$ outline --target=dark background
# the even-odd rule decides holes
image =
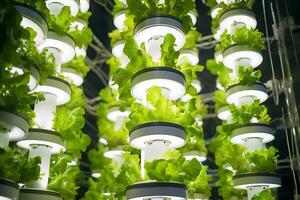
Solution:
[[[270,42],[271,51],[270,52],[273,62],[274,74],[272,74],[271,65],[268,51],[264,51],[264,61],[260,68],[262,72],[262,82],[266,82],[273,79],[281,88],[270,93],[271,98],[266,102],[272,119],[271,126],[277,129],[276,138],[272,145],[279,149],[279,168],[277,172],[282,176],[282,187],[278,191],[278,199],[287,200],[292,200],[295,186],[290,165],[287,140],[291,146],[292,135],[291,126],[300,127],[292,122],[287,122],[289,117],[290,109],[296,110],[300,104],[300,74],[298,61],[300,49],[300,0],[265,0],[265,12]],[[110,13],[97,3],[91,0],[90,10],[93,14],[90,19],[89,24],[95,35],[104,45],[107,49],[111,50],[108,33],[115,29],[113,23],[113,19]],[[215,127],[220,121],[215,117],[213,103],[210,99],[211,93],[216,89],[215,84],[215,77],[210,74],[206,69],[198,75],[202,85],[201,94],[208,105],[210,114],[208,118],[204,120],[204,127],[205,137],[208,141],[215,136]],[[94,72],[90,71],[86,77],[83,85],[84,93],[87,98],[93,98],[98,96],[99,92],[106,85]],[[204,36],[210,35],[211,19],[209,13],[209,8],[205,6],[201,0],[196,0],[198,15],[197,30]],[[86,117],[86,124],[84,131],[92,138],[92,142],[89,148],[97,147],[98,139],[98,128],[96,123],[97,117],[91,113],[87,112]],[[266,30],[264,20],[263,0],[257,0],[254,9],[258,23],[258,29],[266,35]],[[278,33],[283,40],[284,47],[286,53],[285,62],[280,62],[280,53],[283,47],[278,44],[276,35],[272,28],[273,23],[271,6],[273,8],[278,27],[284,27]],[[282,86],[282,79],[293,79],[292,85],[295,91],[295,99],[294,104],[289,108],[286,104],[287,98],[290,99],[285,93],[286,87]],[[214,52],[214,47],[206,49],[199,49],[200,64],[205,65],[207,59],[213,58]],[[85,153],[81,163],[81,168],[85,173],[86,178],[90,177],[89,165]],[[208,155],[208,160],[205,164],[209,166],[213,175],[216,167],[213,162],[213,155]],[[83,196],[88,187],[87,183],[82,183],[82,187],[79,190],[79,198]],[[92,59],[96,56],[95,52],[90,48],[88,50],[88,57]],[[108,72],[108,65],[98,65],[99,69],[106,73]],[[216,188],[212,199],[218,199]],[[295,167],[296,179],[299,170]],[[291,73],[282,73],[286,70]],[[290,148],[298,146],[297,143]],[[278,96],[278,103],[276,100]]]

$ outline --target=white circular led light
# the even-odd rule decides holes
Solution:
[[[235,175],[233,178],[234,184],[234,188],[237,189],[243,189],[245,190],[250,187],[257,186],[264,186],[268,188],[276,188],[281,187],[281,181],[280,177],[276,174],[272,173],[246,173],[248,174],[243,174]]]
[[[51,14],[57,15],[60,14],[61,11],[63,7],[67,6],[70,7],[71,13],[71,15],[75,17],[79,11],[79,6],[77,0],[46,0],[46,5],[49,10]]]
[[[70,100],[71,89],[69,84],[63,80],[55,77],[50,77],[42,84],[44,85],[40,85],[35,89],[35,93],[36,92],[50,93],[56,95],[57,98],[56,103],[57,101],[57,105],[62,105],[66,103]]]
[[[115,106],[116,107],[113,107],[108,110],[107,119],[108,119],[113,122],[115,122],[119,119],[117,118],[123,117],[127,117],[129,116],[131,112],[130,113],[129,109],[127,109],[123,111],[120,110],[119,107]]]
[[[50,31],[48,32],[48,36],[44,43],[38,47],[40,51],[41,50],[45,48],[55,48],[59,50],[61,54],[61,58],[62,64],[65,63],[66,63],[73,59],[75,55],[75,44],[72,38],[65,34],[60,34]]]
[[[187,189],[186,185],[180,183],[172,182],[142,182],[140,183],[136,183],[132,185],[127,186],[126,191],[126,199],[131,200],[135,200],[154,199],[160,199],[181,200],[186,200],[187,198]]]
[[[197,22],[197,15],[198,15],[196,10],[192,10],[188,12],[188,14],[190,17],[192,21],[193,26],[195,26]]]
[[[214,55],[215,59],[217,63],[222,63],[223,61],[223,56],[221,51],[216,51]]]
[[[219,110],[218,108],[218,117],[220,120],[229,121],[232,119],[232,115],[230,111],[228,106],[224,106],[225,107],[221,107]]]
[[[267,89],[264,84],[258,83],[256,83],[252,85],[241,85],[237,84],[230,87],[226,90],[226,94],[227,98],[226,99],[228,104],[234,104],[237,106],[239,106],[245,102],[241,101],[246,98],[251,98],[252,100],[257,99],[262,103],[268,99],[268,96]],[[248,102],[251,103],[251,101]]]
[[[176,40],[175,39],[175,44],[174,49],[177,50],[181,49],[184,46],[185,42],[185,35],[183,30],[183,26],[181,22],[173,18],[165,17],[153,17],[145,20],[138,24],[135,29],[134,34],[135,39],[140,46],[143,43],[148,44],[146,43],[152,39],[152,38],[160,36],[163,37],[168,34],[172,34]]]
[[[73,31],[77,28],[79,31],[82,31],[84,27],[87,27],[87,22],[81,19],[75,19],[77,20],[73,22],[70,26],[70,30]]]
[[[22,116],[20,114],[7,111],[3,110],[0,110],[0,125],[7,129],[8,129],[9,139],[11,141],[16,141],[21,139],[25,137],[28,132],[29,128],[29,122]]]
[[[218,14],[218,13],[222,8],[221,9],[219,5],[217,5],[211,8],[211,17],[214,19]]]
[[[256,28],[257,24],[257,22],[254,14],[250,10],[244,9],[233,9],[223,14],[220,19],[220,28],[222,31],[227,30],[228,30],[230,34],[233,34],[234,33],[232,29],[235,25],[241,24],[247,27],[247,29],[253,28],[254,29]]]
[[[260,124],[254,123],[255,124],[250,124],[243,127],[239,128],[233,130],[231,136],[231,142],[235,144],[244,144],[247,139],[256,138],[258,138],[261,143],[266,143],[270,142],[275,139],[274,134],[274,130],[268,126],[264,124]]]
[[[184,153],[184,158],[187,160],[191,160],[195,158],[198,162],[202,163],[202,162],[206,161],[206,155],[204,154],[202,154],[197,151],[191,151]]]
[[[192,64],[193,65],[197,65],[199,62],[198,51],[193,49],[183,49],[183,51],[182,49],[178,58],[178,63],[179,65],[183,63],[185,62],[183,61],[186,61]]]
[[[32,28],[37,34],[35,40],[36,44],[38,45],[42,44],[45,40],[47,36],[48,29],[48,25],[47,22],[38,11],[34,8],[30,6],[26,5],[17,4],[15,7],[16,9],[22,16],[21,26],[25,28]]]
[[[79,8],[80,6],[80,10],[82,13],[86,13],[89,9],[90,5],[90,0],[80,0],[80,4]]]
[[[58,192],[50,190],[34,188],[21,188],[20,191],[19,196],[19,200],[62,200],[62,198],[60,194]]]
[[[64,143],[62,139],[59,135],[59,134],[55,132],[50,130],[40,129],[30,129],[29,132],[28,136],[24,139],[20,141],[17,142],[17,145],[21,148],[30,150],[32,147],[30,146],[37,145],[42,145],[46,146],[51,147],[51,153],[53,154],[57,154],[63,151],[65,151]]]
[[[0,199],[3,200],[17,200],[19,195],[19,187],[18,183],[15,182],[11,180],[4,178],[0,178]],[[6,163],[1,163],[4,164]]]
[[[225,66],[231,69],[235,69],[238,66],[240,66],[239,61],[243,60],[244,59],[248,59],[249,61],[249,65],[254,68],[258,67],[262,62],[263,60],[262,54],[258,51],[245,45],[234,45],[224,50],[223,55],[223,62]]]
[[[113,20],[115,27],[119,30],[123,30],[125,25],[126,15],[127,10],[123,10],[119,11],[114,17],[114,20]]]
[[[185,93],[185,80],[184,75],[180,72],[171,68],[163,67],[151,67],[140,71],[134,75],[131,82],[132,86],[131,92],[132,96],[138,100],[143,101],[147,93],[150,88],[156,86],[161,88],[168,93],[166,97],[171,100],[176,100],[182,97]]]
[[[69,80],[69,81],[77,86],[81,86],[83,82],[83,75],[75,69],[71,67],[62,67],[61,71],[61,75],[62,75]]]
[[[183,127],[179,125],[173,123],[165,122],[154,122],[152,123],[148,123],[142,124],[136,127],[132,130],[130,132],[130,145],[135,148],[140,149],[145,149],[147,145],[148,144],[154,141],[164,141],[169,143],[169,147],[172,148],[178,148],[183,147],[185,143],[186,133]]]

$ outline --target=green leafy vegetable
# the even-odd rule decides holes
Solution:
[[[73,59],[69,62],[63,65],[64,68],[64,66],[67,67],[71,67],[75,69],[76,71],[80,73],[84,76],[89,72],[90,68],[86,65],[85,60],[86,59],[82,56],[78,56],[80,57],[77,57]]]
[[[272,191],[269,189],[265,189],[267,190],[264,190],[258,194],[257,194],[251,199],[254,200],[275,200],[276,198],[272,195]]]

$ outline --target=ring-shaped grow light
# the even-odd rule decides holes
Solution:
[[[233,130],[231,135],[231,139],[230,141],[235,144],[244,144],[246,139],[253,138],[259,138],[262,143],[266,143],[270,142],[275,139],[274,134],[274,130],[270,127],[268,125],[256,123],[252,123],[254,124],[249,124],[243,127],[239,128]]]
[[[164,141],[168,143],[170,148],[179,148],[185,145],[186,140],[186,133],[185,129],[181,126],[180,125],[168,122],[148,122],[150,123],[145,123],[135,127],[135,128],[130,131],[130,145],[135,148],[140,149],[145,149],[146,145],[153,142],[154,141]]]
[[[29,71],[29,80],[28,84],[27,84],[29,88],[31,91],[35,89],[38,85],[40,78],[40,74],[38,70],[34,67],[31,67]],[[23,75],[24,73],[24,69],[21,67],[17,66],[13,66],[10,71],[12,73],[16,73],[20,75]]]
[[[61,9],[65,6],[66,6],[70,7],[71,13],[72,16],[75,17],[79,11],[79,5],[77,0],[46,0],[46,4],[48,9],[49,9],[51,14],[58,15],[61,11]]]
[[[238,84],[230,86],[226,91],[226,95],[227,97],[226,99],[228,104],[234,104],[237,106],[239,106],[241,102],[241,99],[246,98],[248,97],[254,99],[252,100],[257,99],[262,103],[268,99],[268,94],[266,86],[263,84],[258,82],[251,85],[242,85]]]
[[[190,11],[189,10],[188,14],[190,17],[192,21],[193,26],[195,26],[197,22],[197,15],[198,15],[196,10],[195,9]]]
[[[187,61],[193,65],[197,65],[199,62],[198,51],[194,49],[183,49],[183,51],[182,49],[178,58],[178,63],[181,64],[186,60]]]
[[[115,14],[113,22],[115,26],[118,30],[123,30],[125,25],[126,15],[127,10],[122,10],[118,12]]]
[[[0,125],[7,129],[8,129],[9,139],[11,141],[15,141],[19,140],[23,138],[27,135],[29,128],[29,123],[21,114],[13,112],[6,111],[4,110],[0,110]]]
[[[147,93],[150,88],[156,86],[161,88],[170,94],[166,97],[171,100],[176,100],[180,98],[184,95],[186,90],[185,87],[185,78],[183,74],[179,71],[171,68],[165,67],[152,67],[150,68],[146,68],[136,73],[133,77],[131,81],[132,87],[131,92],[132,96],[138,100],[143,101]]]
[[[206,155],[202,153],[202,154],[197,151],[189,151],[184,153],[184,158],[187,160],[191,160],[195,158],[197,161],[201,163],[202,162],[206,161]]]
[[[48,29],[48,25],[46,20],[45,19],[40,13],[39,11],[38,11],[33,7],[27,5],[21,4],[16,4],[15,7],[16,9],[22,16],[21,26],[25,28],[32,28],[37,34],[35,40],[36,44],[38,45],[42,44],[45,40],[47,36]]]
[[[232,115],[230,111],[228,106],[224,106],[222,107],[219,109],[218,109],[217,113],[218,111],[218,118],[221,120],[227,121],[231,119],[232,119]]]
[[[113,106],[115,107],[111,107],[108,111],[107,118],[108,119],[113,122],[115,122],[119,119],[117,118],[124,117],[128,117],[130,114],[131,113],[129,109],[127,109],[123,111],[122,112],[118,106]]]
[[[234,69],[238,66],[241,66],[237,63],[241,60],[244,59],[248,59],[249,61],[249,65],[254,68],[258,67],[261,63],[262,63],[263,59],[261,52],[246,45],[233,45],[224,50],[223,55],[223,63],[227,68]]]
[[[61,195],[57,192],[56,191],[48,190],[33,188],[22,188],[21,190],[20,188],[19,200],[62,200],[62,199]]]
[[[127,186],[126,191],[126,198],[129,200],[142,200],[147,199],[158,198],[174,200],[186,200],[187,198],[187,189],[186,185],[180,183],[174,182],[144,182],[140,183],[137,183]]]
[[[222,31],[227,30],[229,31],[229,33],[233,34],[232,29],[232,27],[236,24],[243,24],[248,29],[252,28],[255,29],[257,25],[257,22],[255,16],[253,12],[247,9],[233,9],[223,14],[220,19],[220,28]]]
[[[59,133],[49,130],[43,129],[30,129],[29,132],[28,136],[24,139],[16,143],[21,148],[30,150],[32,148],[31,146],[37,145],[42,145],[46,146],[51,147],[51,153],[53,154],[57,154],[65,150],[64,142],[60,136]]]
[[[158,36],[162,36],[163,37],[167,35],[167,34],[171,34],[174,36],[175,40],[175,44],[174,49],[177,50],[181,49],[184,46],[186,38],[183,30],[183,26],[181,22],[178,20],[174,18],[161,16],[156,16],[158,17],[152,17],[145,20],[140,23],[135,27],[134,34],[135,39],[140,46],[143,43],[147,44],[146,43],[151,40],[151,38]]]
[[[75,43],[73,39],[69,36],[66,34],[60,34],[52,31],[48,31],[48,36],[44,43],[38,47],[41,50],[45,48],[54,48],[59,50],[61,54],[61,58],[62,64],[66,63],[73,59],[75,55]]]
[[[48,77],[45,82],[41,85],[38,86],[35,91],[37,92],[50,93],[56,95],[57,98],[56,103],[57,101],[57,105],[62,105],[66,103],[70,100],[71,89],[69,84],[65,81],[61,79],[54,77]]]
[[[75,69],[71,67],[62,67],[61,70],[61,74],[69,80],[74,84],[77,86],[81,86],[83,82],[83,77],[82,73],[79,72]]]
[[[19,195],[19,187],[18,183],[15,182],[11,180],[4,178],[0,178],[0,199],[3,200],[17,200]],[[6,163],[1,163],[4,164]]]
[[[233,177],[234,187],[236,189],[243,189],[245,190],[250,187],[259,186],[263,186],[273,189],[271,188],[276,188],[281,187],[281,180],[279,176],[277,174],[273,173],[245,173],[247,174],[242,174],[236,175]]]

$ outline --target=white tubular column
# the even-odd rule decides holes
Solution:
[[[45,100],[43,101],[41,101],[36,104],[35,103],[34,111],[36,116],[35,117],[35,121],[37,124],[39,126],[45,129],[50,130],[52,129],[53,122],[57,104],[57,99],[56,95],[48,93],[45,93],[44,96],[45,96]]]
[[[155,141],[147,143],[144,150],[145,154],[145,161],[150,162],[156,159],[162,159],[165,152],[169,150],[170,150],[169,143],[170,142],[160,140],[156,140],[158,141]]]
[[[59,15],[61,11],[65,5],[61,3],[57,2],[51,2],[53,3],[49,3],[47,6],[50,12],[50,14],[57,15]]]
[[[243,67],[246,68],[251,67],[251,60],[248,58],[242,58],[235,60],[235,68],[233,70],[233,74],[237,76],[239,67]]]
[[[3,148],[4,149],[8,147],[9,145],[9,134],[7,130],[4,130],[4,132],[0,133],[0,148]]]
[[[43,145],[38,145],[36,146],[32,146],[32,147],[29,152],[29,159],[39,156],[41,157],[40,173],[40,177],[41,176],[39,180],[31,182],[25,185],[28,187],[30,187],[42,189],[47,189],[48,183],[49,173],[50,167],[51,153],[51,149],[53,148]]]
[[[55,59],[56,70],[56,74],[57,73],[59,74],[61,71],[62,57],[61,59],[62,55],[61,57],[61,51],[59,49],[52,47],[48,47],[47,49],[48,55],[54,54],[53,55]]]
[[[247,150],[248,152],[252,152],[256,150],[258,150],[265,149],[266,147],[265,143],[263,143],[261,138],[248,138],[244,140],[244,144],[242,145],[247,146]]]
[[[151,37],[149,41],[148,41],[146,46],[147,52],[147,54],[151,56],[154,62],[158,62],[161,60],[159,60],[161,56],[161,51],[160,53],[161,45],[162,45],[164,41],[164,37],[159,35]]]
[[[236,22],[232,24],[231,27],[231,34],[234,34],[236,31],[237,30],[245,26],[246,26],[246,24],[242,22]]]
[[[247,188],[247,194],[248,200],[250,200],[257,194],[258,194],[264,190],[268,188],[264,186],[250,186],[248,187]]]
[[[124,122],[125,118],[125,116],[118,116],[115,122],[114,123],[114,131],[118,131],[122,126]]]

